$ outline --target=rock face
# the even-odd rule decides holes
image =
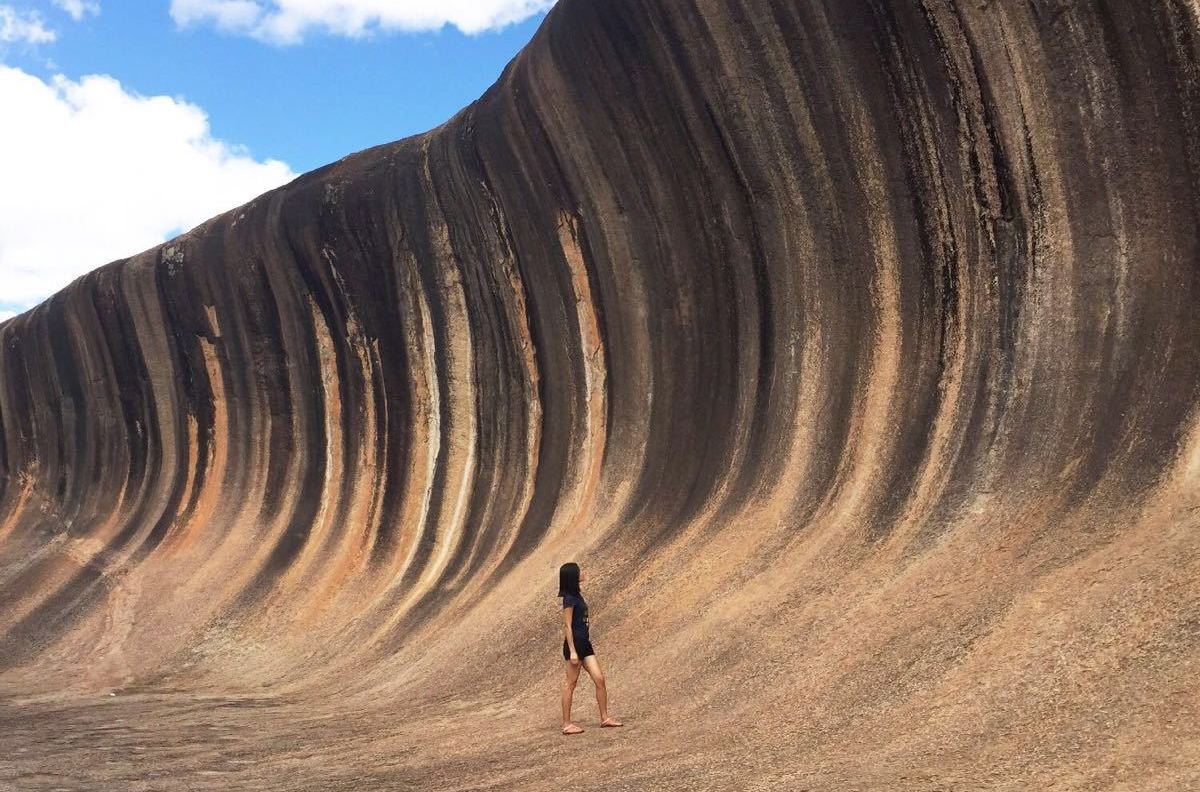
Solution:
[[[242,735],[263,778],[327,790],[352,777],[460,785],[469,772],[527,789],[558,788],[559,563],[579,560],[615,711],[642,732],[603,730],[621,744],[584,761],[623,774],[629,789],[704,777],[718,788],[923,788],[921,784],[1177,788],[1200,782],[1200,412],[1200,7],[1192,0],[1114,3],[923,0],[561,0],[534,39],[481,99],[432,132],[346,157],[141,255],[99,269],[0,329],[0,688],[8,692],[0,754],[53,733],[82,734],[75,755],[126,744],[95,726],[116,711],[190,744],[178,700],[261,704],[218,721]],[[213,766],[218,754],[178,759],[160,744],[125,768],[143,774]],[[59,761],[45,747],[0,778],[28,778]],[[78,777],[110,789],[119,770],[81,762]],[[304,771],[288,758],[298,741],[320,760]],[[510,725],[464,743],[481,719]],[[588,683],[577,691],[577,712],[595,713]]]

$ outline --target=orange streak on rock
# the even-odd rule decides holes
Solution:
[[[577,530],[588,514],[595,500],[606,443],[606,375],[604,342],[598,323],[585,260],[579,245],[577,220],[564,212],[558,220],[558,238],[571,273],[576,320],[581,341],[580,358],[584,375],[586,408],[585,423],[574,451],[574,477],[571,494],[565,498],[561,515],[563,530],[570,532]]]

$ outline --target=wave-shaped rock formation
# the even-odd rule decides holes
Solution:
[[[0,777],[21,787],[186,788],[560,788],[562,771],[617,789],[1183,788],[1200,782],[1200,413],[1200,8],[1194,0],[1100,3],[1059,0],[562,0],[492,89],[437,130],[343,158],[145,253],[102,267],[0,330]],[[598,729],[589,682],[575,693],[585,735],[559,736],[560,632],[556,571],[568,559],[584,564],[596,646],[624,729]]]

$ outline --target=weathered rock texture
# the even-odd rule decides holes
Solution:
[[[91,273],[0,330],[0,777],[24,788],[562,788],[561,773],[611,789],[1183,788],[1200,782],[1200,245],[1200,8],[1194,0],[1094,3],[1059,0],[563,0],[487,95],[429,134],[352,155],[211,221],[166,245]],[[624,730],[597,729],[589,682],[575,699],[588,733],[568,740],[559,734],[560,631],[555,570],[573,558],[588,569],[595,641]]]

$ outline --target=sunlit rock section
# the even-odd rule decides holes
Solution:
[[[575,558],[587,567],[597,650],[611,670],[614,700],[629,721],[662,726],[644,738],[666,768],[671,744],[716,752],[721,730],[736,729],[744,751],[774,753],[770,779],[820,765],[829,777],[903,787],[886,772],[981,762],[1030,784],[1141,781],[1173,790],[1198,777],[1200,645],[1200,245],[1200,10],[1194,1],[1107,3],[841,0],[561,0],[534,39],[481,99],[429,134],[366,150],[297,179],[162,246],[86,275],[39,307],[0,326],[0,687],[25,698],[163,690],[303,697],[360,713],[430,701],[443,718],[481,691],[513,708],[496,717],[555,731],[559,664],[556,567]],[[635,751],[608,755],[612,768],[649,761]],[[428,755],[455,756],[459,743],[443,739]],[[491,737],[512,752],[526,735]]]

